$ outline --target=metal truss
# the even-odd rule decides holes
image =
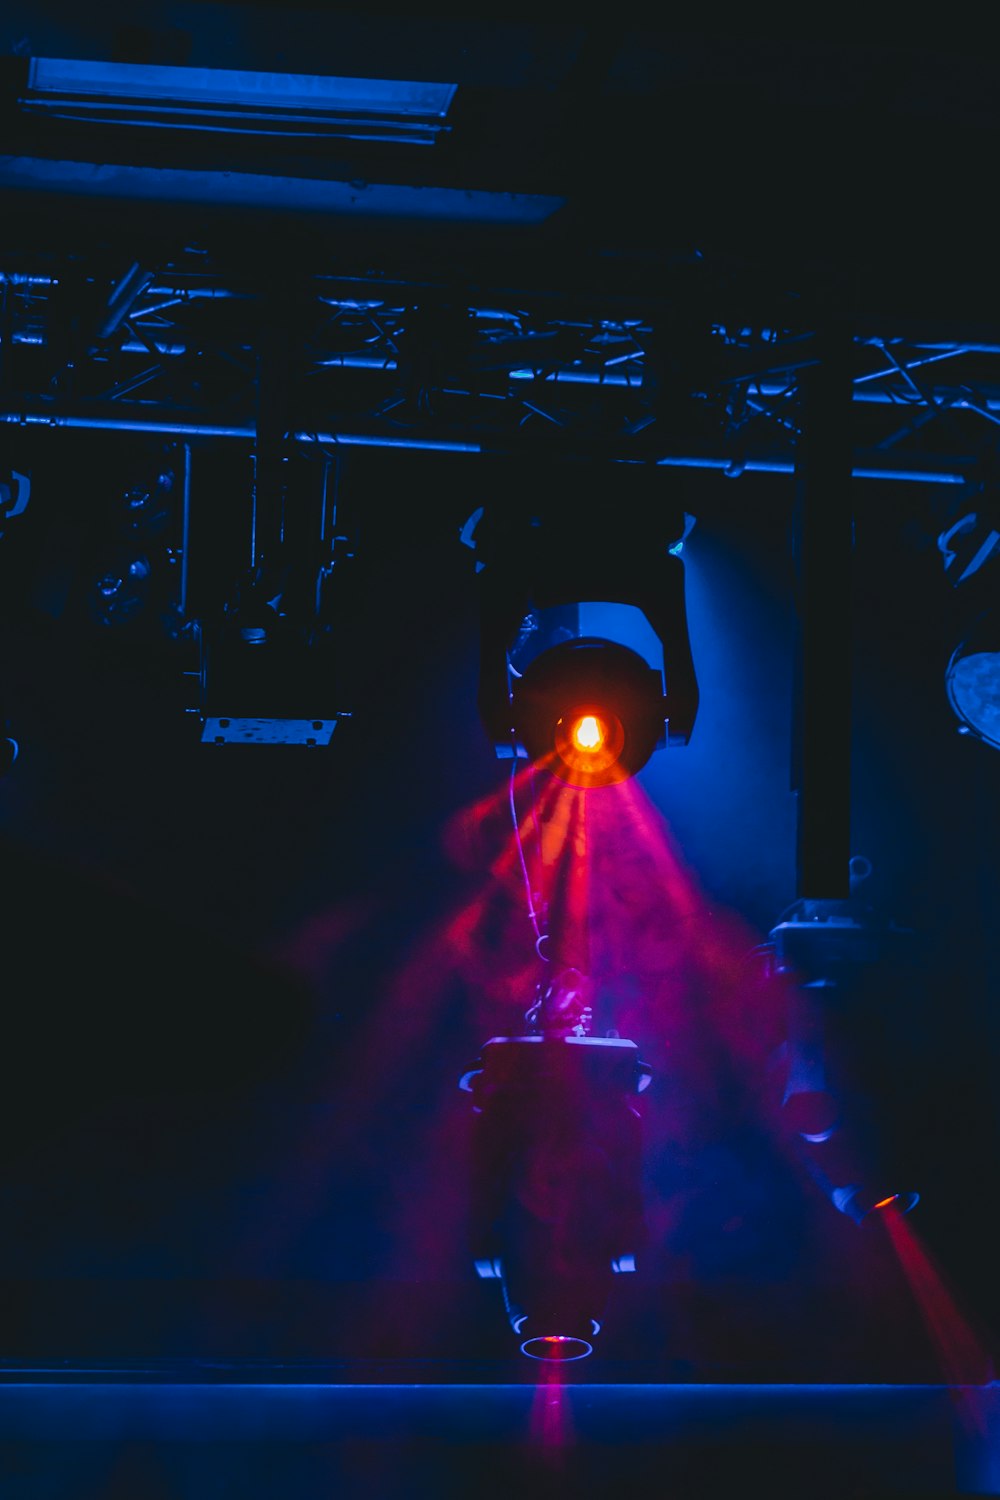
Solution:
[[[246,288],[193,266],[160,271],[133,265],[114,277],[75,258],[40,270],[2,267],[0,421],[11,424],[253,440],[263,331],[278,332],[288,348],[288,436],[297,442],[484,452],[528,441],[573,447],[600,444],[614,457],[721,470],[734,478],[744,472],[792,473],[799,434],[801,375],[819,359],[819,336],[806,326],[748,326],[664,303],[646,308],[560,306],[556,298],[471,294],[469,289],[385,283],[380,277],[315,278],[291,290]],[[849,329],[853,399],[850,419],[856,477],[965,485],[992,475],[1000,415],[1000,342],[861,327]]]

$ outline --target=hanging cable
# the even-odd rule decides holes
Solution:
[[[542,945],[548,941],[548,933],[541,930],[535,897],[524,851],[517,812],[515,794],[515,782],[517,770],[517,757],[512,757],[508,790],[515,840],[527,898],[528,914],[535,936],[535,947],[537,955],[544,961],[549,962],[547,954],[542,951]],[[534,816],[534,800],[532,810]]]

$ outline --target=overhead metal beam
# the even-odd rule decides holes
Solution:
[[[851,568],[853,542],[851,435],[851,376],[849,339],[834,328],[824,338],[824,357],[815,367],[803,373],[801,389],[801,431],[795,469],[794,557],[798,586],[799,626],[793,731],[793,787],[797,794],[797,896],[810,899],[845,899],[850,895],[852,631]]]
[[[64,199],[104,200],[110,204],[128,203],[136,210],[155,203],[178,213],[184,209],[253,210],[274,220],[288,214],[343,217],[359,221],[496,226],[535,226],[544,224],[565,206],[564,198],[554,195],[360,181],[345,181],[234,171],[188,170],[0,155],[0,191]]]
[[[10,410],[0,413],[0,424],[57,429],[144,433],[167,437],[232,439],[253,442],[257,431],[252,423],[219,423],[136,416],[121,417],[96,414]],[[292,431],[289,436],[297,443],[459,453],[496,453],[501,439],[467,440],[411,434],[403,435],[344,430]],[[793,476],[797,469],[792,459],[749,458],[738,462],[727,456],[692,452],[657,456],[655,460],[661,466],[721,471],[734,478],[745,472]],[[883,465],[867,461],[857,463],[847,472],[856,479],[925,484],[963,485],[968,482],[968,473],[961,467],[933,469],[918,465],[910,466],[898,461]],[[639,453],[632,457],[622,451],[620,462],[640,461]]]

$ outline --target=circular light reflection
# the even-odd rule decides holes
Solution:
[[[527,1339],[521,1346],[521,1352],[532,1359],[554,1361],[570,1361],[584,1358],[592,1353],[592,1345],[582,1338],[564,1335],[545,1335]]]

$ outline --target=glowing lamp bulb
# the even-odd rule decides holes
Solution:
[[[596,716],[587,714],[581,717],[574,726],[572,734],[573,743],[580,751],[595,751],[600,749],[604,742],[605,736],[601,723]]]
[[[625,742],[625,731],[620,719],[613,713],[603,709],[594,710],[593,706],[584,702],[558,720],[554,727],[555,773],[577,786],[597,786],[623,779],[628,773],[619,765]]]

